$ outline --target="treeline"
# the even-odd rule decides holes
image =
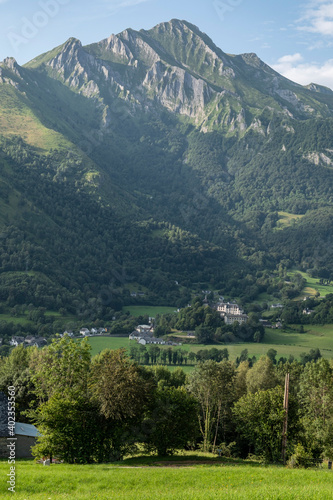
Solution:
[[[129,359],[122,350],[114,351],[106,350],[92,359],[87,341],[75,342],[67,336],[40,350],[17,348],[6,358],[0,361],[0,389],[6,391],[10,385],[16,386],[17,402],[17,421],[27,420],[36,424],[41,434],[34,449],[35,456],[54,456],[71,463],[89,463],[119,460],[126,454],[142,450],[163,455],[182,449],[222,450],[223,455],[245,457],[251,454],[269,462],[281,462],[281,443],[284,418],[283,399],[285,375],[290,374],[287,458],[292,465],[308,465],[333,456],[333,363],[321,358],[302,363],[290,359],[281,364],[264,355],[255,364],[244,358],[236,364],[226,359],[219,361],[210,360],[199,362],[187,377],[180,367],[172,372],[163,366],[143,367]]]
[[[229,354],[227,348],[221,349],[214,348],[210,349],[201,349],[196,353],[187,351],[181,348],[169,347],[160,347],[157,345],[151,344],[147,346],[139,344],[130,345],[129,354],[130,358],[139,364],[144,365],[176,365],[180,366],[185,365],[192,365],[198,362],[208,360],[214,360],[218,362],[229,358]]]

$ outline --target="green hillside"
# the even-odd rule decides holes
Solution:
[[[259,300],[265,293],[278,295],[280,290],[269,290],[276,282],[268,277],[283,262],[285,267],[296,267],[315,276],[332,269],[333,161],[331,138],[333,130],[333,93],[316,91],[293,83],[279,75],[253,54],[227,55],[196,27],[184,21],[173,20],[146,31],[128,30],[85,48],[75,38],[21,67],[11,57],[0,64],[0,220],[1,242],[0,278],[2,286],[0,302],[4,315],[18,303],[71,314],[80,319],[109,319],[124,306],[183,306],[203,290],[213,290],[244,302]],[[145,291],[139,298],[130,293],[139,287]],[[21,272],[35,274],[18,277]]]

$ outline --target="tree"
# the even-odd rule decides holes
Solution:
[[[143,371],[139,366],[131,361],[126,355],[124,349],[114,350],[110,350],[106,349],[94,358],[92,362],[89,387],[93,400],[98,403],[102,414],[107,418],[116,421],[124,421],[135,418],[142,415],[145,407],[149,402],[152,396],[152,391],[154,384],[151,376],[147,377],[147,371]]]
[[[315,361],[321,358],[321,354],[319,348],[314,348],[316,349],[310,349],[309,353],[300,353],[301,363],[305,365],[307,363],[312,361],[313,360]]]
[[[199,325],[199,326],[195,328],[195,335],[198,343],[207,344],[211,343],[213,340],[214,333],[212,329],[209,327],[201,325]]]
[[[36,413],[36,421],[40,434],[37,444],[33,449],[33,454],[39,458],[45,456],[55,456],[69,463],[91,463],[96,460],[101,461],[111,460],[112,454],[112,441],[111,434],[112,428],[107,429],[107,420],[100,414],[98,406],[82,395],[75,399],[62,396],[55,393],[47,402],[41,404]]]
[[[230,415],[231,404],[235,400],[234,387],[235,370],[233,366],[230,362],[225,360],[220,363],[210,360],[196,366],[189,378],[188,388],[190,392],[198,401],[200,406],[199,421],[200,430],[203,440],[203,450],[208,451],[211,446],[215,447],[219,431],[221,431],[223,438],[225,438],[228,419]]]
[[[246,382],[248,391],[254,393],[259,390],[266,390],[275,387],[278,383],[273,362],[266,356],[262,356],[247,373],[246,378]]]
[[[29,409],[34,397],[34,386],[29,368],[30,358],[34,348],[27,349],[22,344],[12,350],[9,356],[4,358],[0,359],[0,390],[7,394],[9,386],[15,386],[15,404],[16,420],[23,422],[27,419],[25,412]]]
[[[277,351],[275,349],[271,348],[267,351],[267,352],[266,356],[274,363],[272,364],[276,364],[276,359]]]
[[[311,450],[314,456],[318,456],[323,453],[328,457],[332,457],[333,453],[333,369],[327,360],[321,358],[317,362],[313,361],[306,364],[303,372],[300,378],[300,387],[299,396],[301,403],[305,442],[307,449]]]
[[[32,379],[35,385],[35,392],[40,402],[44,402],[56,394],[74,398],[83,394],[87,394],[88,386],[87,387],[91,361],[90,352],[91,348],[87,338],[78,342],[66,335],[64,337],[53,340],[51,345],[32,351],[29,364],[32,375]]]
[[[198,434],[197,408],[198,404],[195,398],[191,395],[183,388],[166,387],[156,389],[154,400],[153,409],[148,413],[143,426],[145,433],[144,441],[149,451],[157,451],[158,455],[164,456],[172,453],[178,449],[194,443]]]
[[[88,385],[90,370],[90,347],[86,340],[78,342],[66,336],[62,338],[54,340],[51,345],[39,350],[32,351],[30,362],[30,366],[35,387],[35,393],[39,401],[38,408],[28,413],[41,433],[34,451],[36,456],[51,455],[56,455],[71,463],[77,462],[81,463],[110,458],[111,442],[110,434],[106,430],[109,424],[101,414],[98,406],[89,396]]]
[[[247,359],[246,361],[242,361],[237,368],[236,372],[235,383],[235,387],[236,397],[237,401],[241,397],[247,393],[247,389],[246,378],[248,372],[250,368],[249,362]]]
[[[249,392],[236,402],[232,410],[233,415],[235,419],[238,432],[252,448],[255,454],[264,456],[267,460],[275,462],[281,459],[282,428],[285,414],[283,408],[283,389],[279,386],[265,391],[261,390],[254,393]]]

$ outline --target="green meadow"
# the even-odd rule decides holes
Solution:
[[[297,271],[288,272],[288,275],[301,274],[306,281],[305,286],[300,297],[293,300],[299,300],[307,296],[314,296],[319,291],[320,297],[324,297],[329,294],[333,293],[333,284],[328,285],[324,285],[320,284],[319,279],[311,277],[309,274],[297,270]]]
[[[105,349],[113,349],[111,350],[123,348],[128,349],[131,341],[126,337],[88,337],[89,342],[92,348],[91,351],[92,357]]]
[[[310,351],[310,349],[319,348],[323,357],[328,358],[333,358],[333,325],[304,325],[304,334],[296,330],[300,327],[295,325],[295,329],[281,330],[266,329],[265,334],[265,338],[263,343],[248,343],[226,344],[213,345],[195,344],[183,344],[180,348],[188,352],[192,351],[197,352],[202,349],[209,349],[213,347],[220,349],[228,348],[229,358],[232,360],[239,356],[244,349],[248,349],[248,355],[259,357],[266,354],[271,347],[277,351],[277,358],[282,357],[288,357],[291,353],[295,358],[299,359],[301,353]],[[92,347],[92,356],[107,348],[113,349],[124,348],[128,349],[132,341],[125,337],[90,337],[89,341]]]
[[[254,462],[228,461],[224,459],[193,456],[189,455],[185,457],[172,457],[168,458],[150,457],[146,459],[129,459],[117,464],[75,465],[62,464],[45,467],[32,461],[16,461],[16,485],[15,494],[8,491],[7,478],[9,467],[7,462],[0,462],[1,476],[0,493],[2,498],[14,498],[18,500],[114,500],[192,500],[229,499],[245,500],[252,499],[268,500],[281,499],[286,500],[297,499],[326,500],[333,499],[333,472],[327,469],[327,463],[322,468],[303,470],[289,469],[279,466],[264,466]]]

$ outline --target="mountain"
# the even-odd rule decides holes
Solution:
[[[253,54],[229,55],[218,48],[208,36],[187,21],[173,20],[148,30],[136,31],[129,29],[85,48],[75,37],[21,67],[13,58],[6,58],[0,65],[0,227],[1,234],[0,299],[4,312],[18,305],[40,305],[50,310],[66,310],[81,317],[106,318],[124,304],[142,302],[175,305],[187,304],[193,291],[210,288],[251,301],[266,289],[261,278],[266,270],[272,271],[281,261],[317,272],[333,265],[333,257],[330,243],[332,233],[333,91],[313,83],[305,87],[284,78]]]

